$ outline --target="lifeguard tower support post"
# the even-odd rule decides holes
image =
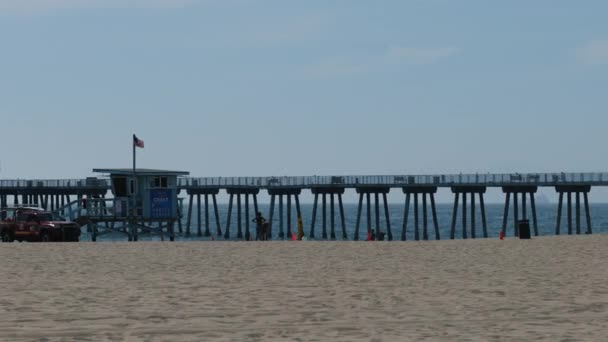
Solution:
[[[97,173],[109,174],[113,199],[99,201],[112,201],[109,207],[107,202],[95,204],[95,199],[87,205],[88,220],[96,225],[92,230],[94,242],[98,232],[98,223],[105,222],[107,227],[109,222],[128,222],[128,229],[121,230],[129,236],[129,241],[137,241],[139,230],[153,232],[152,224],[157,223],[160,235],[165,227],[171,241],[174,241],[174,223],[181,218],[178,200],[178,176],[187,176],[190,172],[149,169],[120,169],[92,169]]]

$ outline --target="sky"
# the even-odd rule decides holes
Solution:
[[[33,178],[78,178],[92,176],[92,168],[131,167],[131,135],[135,133],[146,145],[137,155],[137,166],[191,171],[192,176],[244,176],[549,172],[606,172],[608,61],[608,1],[525,0],[497,1],[469,0],[386,0],[382,1],[332,0],[0,0],[0,179]]]

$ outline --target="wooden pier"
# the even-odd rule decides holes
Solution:
[[[306,236],[311,239],[348,240],[343,203],[343,196],[346,191],[355,191],[358,196],[357,216],[353,240],[361,240],[360,231],[364,214],[364,228],[368,238],[392,240],[396,237],[406,241],[407,234],[412,228],[415,240],[440,239],[434,196],[440,188],[448,188],[454,195],[450,239],[456,238],[457,232],[462,239],[488,237],[484,198],[487,188],[501,188],[505,196],[502,233],[518,235],[518,220],[527,218],[531,212],[533,233],[538,236],[537,214],[535,196],[539,187],[552,187],[559,195],[558,212],[555,234],[561,234],[563,203],[566,196],[567,234],[592,234],[589,194],[593,186],[608,186],[608,173],[516,173],[510,174],[398,175],[364,176],[245,177],[177,177],[177,194],[183,193],[189,198],[189,205],[186,213],[180,200],[178,211],[180,218],[177,222],[178,234],[234,239],[251,240],[256,238],[250,219],[259,210],[258,199],[265,192],[270,198],[269,212],[264,214],[272,222],[278,214],[279,226],[270,225],[269,238],[290,239],[302,215],[299,196],[305,191],[310,191],[315,198]],[[114,226],[118,222],[133,221],[133,217],[120,216],[112,198],[112,182],[107,178],[56,180],[0,180],[0,206],[27,204],[53,211],[78,222],[84,216],[97,225],[91,229],[95,240],[97,228]],[[403,222],[401,227],[391,227],[386,194],[396,189],[404,194]],[[221,227],[217,196],[223,191],[229,195],[228,210],[225,227]],[[159,221],[155,228],[173,236],[173,220],[164,226]],[[135,241],[138,232],[155,229],[152,225],[141,224],[132,233]],[[586,228],[582,229],[581,196],[583,201]],[[513,222],[511,230],[508,223],[510,208],[512,208]],[[476,221],[478,211],[481,215],[481,232]],[[413,228],[408,226],[409,217],[414,214]],[[336,209],[339,213],[339,227],[336,226]],[[296,216],[292,215],[292,204],[295,204]],[[319,212],[321,232],[317,230]],[[180,219],[185,217],[185,230]],[[212,218],[216,226],[212,230]],[[460,213],[460,228],[457,222]],[[428,228],[432,220],[432,231]]]

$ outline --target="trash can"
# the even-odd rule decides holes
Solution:
[[[522,239],[529,239],[531,238],[529,220],[520,220],[519,222],[518,220],[519,238]]]

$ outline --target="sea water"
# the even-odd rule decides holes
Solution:
[[[212,204],[209,208],[209,229],[211,237],[198,237],[198,217],[194,206],[190,226],[190,236],[185,235],[188,209],[185,204],[182,222],[183,233],[179,233],[177,225],[175,226],[176,240],[226,240],[221,236],[216,236],[217,228]],[[537,213],[538,231],[540,236],[555,235],[557,219],[557,204],[537,204]],[[504,204],[486,204],[486,214],[488,237],[497,238],[503,222]],[[608,233],[608,204],[590,204],[591,224],[593,234]],[[452,224],[453,204],[437,204],[437,216],[440,240],[449,239]],[[401,240],[404,219],[404,204],[389,204],[389,221],[394,240]],[[352,240],[355,232],[358,204],[344,203],[345,227],[348,240]],[[305,235],[310,237],[313,204],[301,204],[303,226]],[[255,238],[255,225],[252,221],[255,214],[252,205],[248,217],[244,216],[246,210],[242,209],[241,228],[244,236],[248,221],[251,237]],[[323,214],[321,203],[318,205],[315,226],[315,239],[321,239],[323,230]],[[411,204],[406,232],[406,240],[415,239],[414,210]],[[225,233],[227,225],[228,204],[218,204],[221,232]],[[231,240],[236,240],[239,225],[235,205],[233,209],[229,230]],[[342,227],[337,200],[334,212],[335,235],[337,240],[342,240]],[[359,239],[365,240],[367,232],[367,209],[364,203],[361,217]],[[484,237],[480,207],[476,204],[475,231],[477,238]],[[275,206],[272,228],[273,239],[277,240],[280,229],[278,202]],[[115,232],[99,237],[97,241],[123,241],[127,239],[126,235]],[[435,240],[435,230],[429,204],[427,218],[428,239]],[[462,239],[462,206],[459,207],[456,223],[455,239]],[[567,206],[564,202],[561,223],[561,235],[568,234]],[[511,204],[507,224],[507,236],[513,236],[514,228],[513,208]],[[383,206],[380,206],[380,230],[386,234],[388,230]],[[581,204],[580,227],[583,234],[587,231],[586,217],[583,204]],[[297,217],[295,206],[292,202],[291,231],[297,232]],[[467,238],[472,236],[470,202],[467,208]],[[423,226],[422,203],[419,203],[419,238],[423,239]],[[330,237],[331,227],[329,200],[326,212],[326,226],[327,236]],[[138,240],[161,240],[160,236],[141,233]],[[259,208],[265,218],[269,219],[269,204],[260,203]],[[375,230],[376,226],[375,207],[372,203],[371,210],[371,227]],[[576,234],[576,224],[575,207],[573,203],[572,208],[572,233]],[[286,208],[284,204],[283,229],[286,235],[288,229]],[[201,232],[205,233],[205,215],[204,208],[201,214]],[[530,221],[531,234],[534,234],[531,210],[528,208],[527,217]],[[82,241],[90,240],[90,234],[83,229]],[[518,216],[522,218],[521,208]]]

